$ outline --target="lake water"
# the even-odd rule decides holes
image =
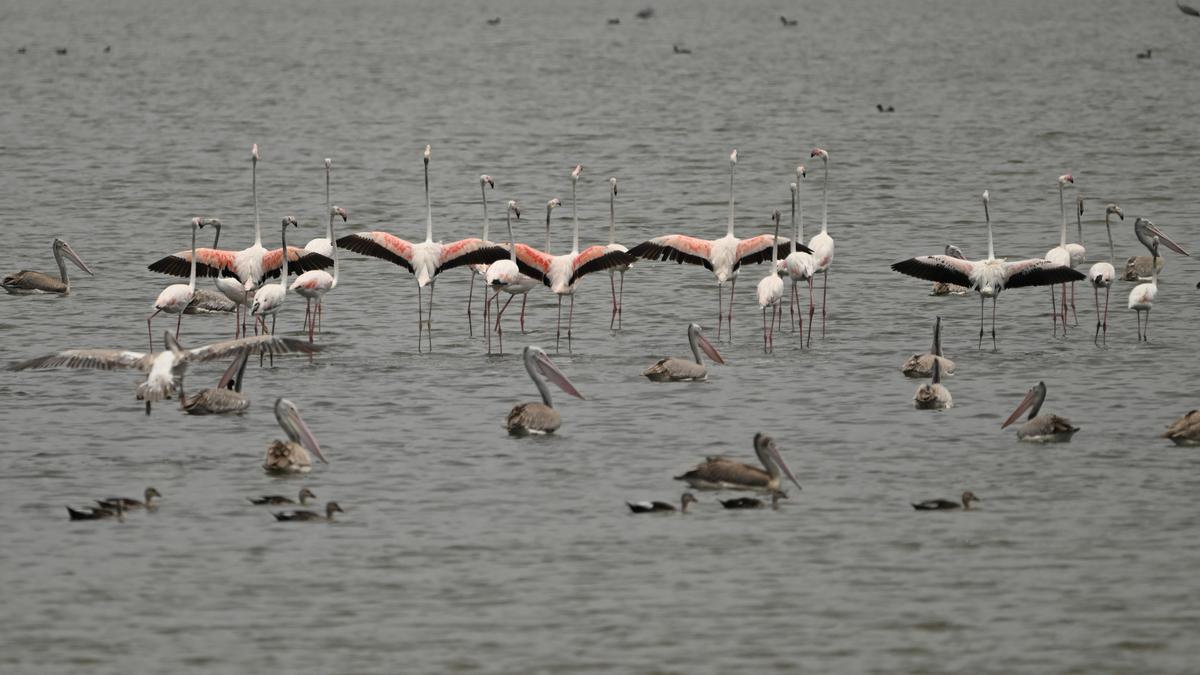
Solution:
[[[283,214],[300,218],[299,243],[324,234],[323,157],[334,158],[333,200],[351,213],[343,232],[382,228],[419,241],[424,228],[420,149],[430,143],[435,237],[447,241],[480,234],[478,174],[491,173],[492,238],[502,238],[504,199],[523,203],[517,238],[541,245],[544,201],[559,195],[554,250],[569,247],[570,168],[584,164],[578,203],[584,244],[607,242],[607,176],[619,176],[618,240],[629,245],[668,231],[717,238],[725,231],[729,149],[738,148],[738,234],[764,233],[772,208],[788,209],[791,172],[818,145],[830,151],[829,231],[838,243],[828,294],[829,333],[806,349],[788,332],[764,355],[753,289],[765,267],[744,268],[727,362],[705,384],[651,385],[639,373],[660,356],[687,354],[686,323],[715,324],[712,276],[703,268],[641,262],[626,276],[624,330],[610,333],[608,275],[586,277],[577,296],[574,349],[553,356],[555,296],[540,288],[531,296],[526,337],[507,318],[506,355],[487,357],[482,336],[466,337],[467,271],[449,270],[436,285],[433,354],[416,354],[415,283],[400,267],[345,253],[340,287],[327,297],[322,354],[247,371],[251,410],[239,418],[188,418],[167,403],[145,417],[130,373],[79,371],[0,374],[0,671],[15,672],[393,673],[730,672],[1111,673],[1196,671],[1199,457],[1157,436],[1196,403],[1197,263],[1168,252],[1148,344],[1137,344],[1126,282],[1114,285],[1107,350],[1094,348],[1091,288],[1078,288],[1079,327],[1052,339],[1046,289],[1010,290],[998,302],[999,351],[976,349],[979,304],[974,297],[930,298],[927,283],[890,272],[889,263],[957,243],[974,259],[987,252],[979,194],[989,189],[998,256],[1037,257],[1058,243],[1057,175],[1071,170],[1085,198],[1088,262],[1106,258],[1103,203],[1118,200],[1129,218],[1113,228],[1118,260],[1140,253],[1131,220],[1145,215],[1189,250],[1200,247],[1195,204],[1200,23],[1165,2],[774,2],[656,1],[652,20],[633,18],[643,3],[233,2],[12,0],[0,8],[0,209],[6,214],[0,270],[54,269],[48,243],[60,235],[97,271],[94,278],[73,271],[70,297],[0,297],[0,360],[8,362],[71,347],[146,348],[145,316],[168,279],[145,270],[148,262],[186,247],[192,215],[224,219],[223,245],[241,249],[253,239],[248,148],[260,144],[259,191],[266,243],[274,246]],[[707,493],[687,516],[631,516],[624,500],[679,498],[677,475],[710,453],[751,460],[755,431],[774,436],[803,485],[778,511],[727,512]],[[510,439],[499,426],[512,404],[538,396],[518,357],[524,343],[544,346],[588,399],[554,398],[565,424],[552,438]],[[271,479],[258,468],[266,445],[280,435],[270,405],[281,394],[296,402],[331,461],[303,479]],[[933,317],[942,315],[955,407],[943,413],[914,412],[901,362],[928,347]],[[1039,379],[1050,387],[1045,408],[1083,427],[1068,446],[1023,445],[999,423]],[[245,498],[304,487],[346,508],[335,525],[279,524]],[[139,493],[149,484],[165,494],[158,512],[116,522],[69,523],[62,505]],[[984,499],[973,513],[915,513],[907,503],[967,489]],[[184,317],[182,341],[194,346],[230,336],[230,317]],[[808,237],[820,223],[820,166],[801,187]],[[291,297],[279,328],[299,335],[303,304]],[[190,387],[211,386],[224,364],[192,368]]]

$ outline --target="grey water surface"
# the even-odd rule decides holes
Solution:
[[[265,243],[276,246],[282,215],[299,218],[298,244],[324,234],[323,157],[333,158],[333,200],[351,213],[343,232],[382,229],[414,241],[424,236],[421,148],[430,143],[435,239],[480,236],[479,173],[493,175],[491,238],[502,239],[504,200],[522,202],[517,238],[541,246],[545,200],[558,195],[553,250],[570,246],[570,168],[582,163],[578,210],[583,244],[607,243],[607,177],[618,176],[617,240],[629,245],[670,231],[717,239],[725,229],[729,150],[737,148],[738,235],[763,234],[775,207],[787,212],[793,171],[815,145],[829,150],[829,231],[838,244],[828,288],[828,333],[806,349],[787,331],[765,355],[753,289],[767,267],[741,270],[733,335],[706,384],[649,384],[639,372],[660,356],[687,354],[686,323],[715,327],[715,284],[704,268],[642,261],[626,277],[623,331],[609,332],[609,275],[586,276],[578,289],[572,350],[554,354],[555,296],[540,287],[531,296],[524,337],[509,309],[504,356],[487,356],[478,314],[467,337],[468,271],[449,270],[436,283],[433,354],[416,353],[415,282],[388,262],[344,253],[340,286],[327,297],[322,354],[247,370],[251,410],[237,418],[188,418],[166,401],[147,417],[134,397],[135,373],[92,371],[2,373],[0,377],[0,672],[561,673],[900,672],[1195,673],[1200,631],[1199,456],[1158,436],[1196,403],[1200,265],[1169,252],[1147,344],[1137,344],[1126,282],[1113,285],[1107,350],[1095,348],[1092,288],[1077,288],[1079,326],[1053,339],[1046,289],[1009,290],[998,301],[999,350],[977,349],[978,298],[928,296],[929,284],[890,272],[889,263],[955,243],[976,259],[987,254],[980,193],[989,189],[998,256],[1039,257],[1058,243],[1057,175],[1071,170],[1084,197],[1088,263],[1108,258],[1102,207],[1117,200],[1129,217],[1113,229],[1118,262],[1140,253],[1131,220],[1145,215],[1188,249],[1200,248],[1196,168],[1200,150],[1200,23],[1163,0],[740,2],[655,0],[652,20],[635,19],[640,2],[238,2],[11,0],[0,5],[0,214],[0,271],[54,269],[48,245],[61,235],[97,273],[72,272],[70,297],[0,297],[0,362],[76,347],[147,348],[145,317],[170,279],[145,270],[148,263],[187,246],[192,215],[222,218],[224,247],[243,248],[253,240],[249,146],[261,146],[258,185]],[[774,436],[803,485],[778,511],[725,512],[707,492],[686,516],[632,516],[624,500],[679,498],[677,475],[710,453],[751,460],[755,431]],[[588,399],[554,398],[565,423],[553,437],[510,439],[499,426],[512,404],[537,398],[518,355],[523,344],[544,346]],[[294,400],[331,460],[303,478],[273,479],[258,468],[267,443],[282,435],[270,410],[278,395]],[[903,359],[927,349],[934,316],[942,315],[955,407],[941,414],[913,410]],[[1039,379],[1050,387],[1045,408],[1083,427],[1070,445],[1022,445],[999,423]],[[281,524],[245,498],[307,487],[346,508],[335,524]],[[69,523],[63,505],[140,492],[150,484],[166,495],[159,510],[117,522]],[[193,346],[232,336],[231,317],[184,317],[182,342]],[[984,499],[973,513],[916,513],[908,502],[967,490]],[[820,164],[801,187],[807,238],[820,227]],[[304,304],[292,295],[279,316],[281,331],[299,335]],[[192,368],[190,387],[212,386],[224,363]]]

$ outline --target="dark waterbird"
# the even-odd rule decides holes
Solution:
[[[982,501],[970,491],[965,491],[961,497],[961,501],[956,501],[944,499],[936,499],[928,500],[916,503],[912,503],[913,508],[917,510],[970,510],[972,502],[977,502]]]
[[[734,499],[722,500],[718,500],[725,509],[737,510],[746,509],[760,509],[766,506],[765,502],[761,499],[750,497],[739,497]],[[771,509],[779,509],[779,499],[788,497],[787,493],[782,491],[773,491],[771,494]]]
[[[151,510],[157,507],[153,502],[154,497],[162,498],[162,494],[153,487],[147,487],[144,491],[143,496],[143,500],[125,497],[112,497],[97,501],[101,508],[130,510],[139,508]]]
[[[257,505],[283,505],[296,504],[297,501],[282,495],[266,495],[259,498],[248,498],[251,503]],[[317,499],[316,494],[307,488],[303,488],[299,491],[298,498],[298,503],[303,506],[307,505],[307,499]]]
[[[1200,11],[1188,5],[1183,4],[1176,0],[1176,5],[1179,10],[1186,15],[1196,17],[1200,17]]]
[[[334,520],[333,513],[338,512],[345,512],[336,502],[328,502],[323,516],[317,512],[305,510],[301,510],[288,512],[277,512],[272,514],[277,521],[322,521],[331,522]]]
[[[636,514],[645,513],[653,513],[672,512],[676,511],[676,507],[671,503],[660,501],[641,501],[639,502],[625,502],[631,511]],[[684,493],[681,498],[681,503],[680,512],[686,513],[689,504],[694,503],[699,501],[690,493]]]

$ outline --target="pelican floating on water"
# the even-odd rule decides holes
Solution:
[[[675,512],[677,509],[673,504],[661,501],[640,501],[638,502],[625,502],[631,511],[636,514],[647,513]],[[699,502],[692,493],[684,493],[681,498],[681,505],[678,510],[682,513],[686,513],[689,504]]]
[[[1170,439],[1178,446],[1193,446],[1200,445],[1200,410],[1191,410],[1182,417],[1175,421],[1163,435],[1163,437]]]
[[[549,387],[538,375],[553,383],[566,393],[582,400],[584,398],[569,380],[548,357],[544,350],[533,346],[525,346],[523,360],[527,371],[541,394],[542,402],[522,403],[514,406],[507,416],[504,426],[513,435],[524,435],[534,433],[551,433],[558,429],[561,424],[561,415],[552,407]]]
[[[913,508],[917,510],[970,510],[972,502],[977,502],[982,501],[970,491],[964,491],[961,497],[961,501],[956,501],[944,499],[936,499],[928,500],[916,503],[912,503]]]
[[[333,513],[338,512],[345,512],[336,502],[328,502],[323,516],[316,512],[306,510],[287,512],[279,512],[271,514],[279,521],[334,521]]]
[[[755,490],[768,492],[781,490],[781,477],[785,476],[800,489],[800,484],[780,454],[773,440],[764,434],[756,433],[754,439],[754,447],[756,455],[764,468],[760,468],[719,456],[711,456],[691,470],[674,478],[686,482],[694,489],[730,489]]]
[[[278,398],[274,407],[274,414],[280,426],[288,436],[288,441],[275,440],[268,446],[263,465],[265,471],[273,473],[305,473],[311,471],[312,463],[310,451],[323,463],[328,463],[322,454],[318,443],[308,427],[301,418],[297,408],[290,400]]]
[[[52,243],[52,251],[60,273],[58,278],[42,272],[27,270],[23,270],[4,277],[0,284],[9,294],[55,293],[64,295],[70,293],[70,283],[64,259],[64,255],[75,265],[88,274],[94,276],[93,272],[64,240],[55,237]]]
[[[941,384],[941,361],[934,360],[932,366],[932,383],[922,383],[917,389],[913,399],[915,408],[936,410],[949,408],[953,406],[952,396],[946,387]]]
[[[224,372],[214,388],[205,389],[190,397],[185,394],[180,383],[179,397],[181,408],[186,413],[195,415],[233,413],[240,413],[249,407],[250,399],[241,393],[244,374],[249,353],[240,353]]]
[[[155,497],[162,498],[162,494],[153,487],[147,487],[144,491],[142,500],[124,497],[113,497],[102,500],[96,500],[100,507],[110,509],[116,509],[119,507],[124,510],[129,510],[139,508],[151,510],[157,507],[152,501]]]
[[[668,357],[660,360],[645,370],[642,374],[652,381],[658,382],[690,380],[694,381],[707,379],[707,370],[701,359],[701,349],[712,361],[723,365],[725,362],[722,356],[712,344],[703,336],[701,326],[695,322],[688,325],[688,338],[694,361],[676,357]]]
[[[923,354],[915,354],[908,359],[902,367],[902,372],[906,377],[915,378],[932,377],[934,363],[938,362],[942,374],[949,375],[953,373],[955,368],[955,362],[943,356],[940,339],[940,329],[941,319],[939,315],[935,321],[933,340],[930,352]]]
[[[1068,419],[1055,415],[1037,415],[1046,395],[1046,385],[1042,381],[1032,388],[1019,405],[1002,425],[1002,429],[1013,423],[1027,408],[1029,412],[1028,420],[1017,429],[1018,440],[1028,442],[1069,442],[1071,438],[1080,428],[1072,425]]]
[[[260,498],[248,498],[251,503],[257,505],[277,505],[296,504],[297,501],[282,495],[265,495]],[[307,504],[307,499],[317,499],[316,494],[307,488],[303,488],[299,491],[298,498],[298,503],[303,506]]]

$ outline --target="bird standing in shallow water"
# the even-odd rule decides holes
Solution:
[[[1128,298],[1128,308],[1137,311],[1139,342],[1144,341],[1148,342],[1148,330],[1150,311],[1157,296],[1158,250],[1160,242],[1172,250],[1185,256],[1190,255],[1169,238],[1150,221],[1139,217],[1134,224],[1135,235],[1139,240],[1151,253],[1151,278],[1149,282],[1137,285],[1131,291]],[[1142,311],[1146,311],[1145,328],[1142,327],[1141,316]]]
[[[1115,252],[1111,233],[1110,216],[1115,214],[1122,220],[1124,219],[1123,212],[1117,204],[1107,204],[1105,214],[1105,223],[1110,252],[1110,260],[1098,262],[1092,265],[1088,272],[1088,278],[1094,289],[1097,315],[1096,330],[1094,338],[1094,344],[1099,344],[1101,331],[1103,327],[1104,340],[1106,344],[1108,306],[1110,289],[1115,277],[1115,269],[1113,263],[1115,259]],[[1103,315],[1101,313],[1098,292],[1100,288],[1105,289],[1106,293]]]

